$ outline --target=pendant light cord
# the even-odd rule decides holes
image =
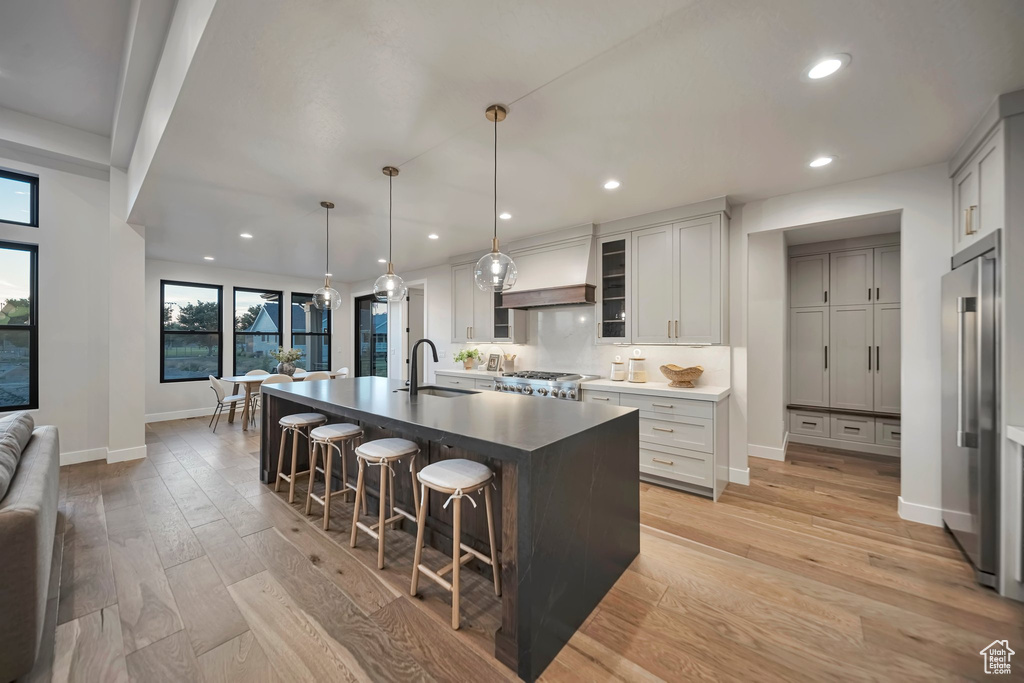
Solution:
[[[392,244],[393,246],[392,229],[393,183],[393,176],[389,174],[389,252],[388,261],[390,265],[392,262]]]
[[[497,239],[497,134],[498,112],[497,109],[494,113],[494,167],[493,171],[494,187],[494,238]]]
[[[330,273],[329,262],[329,208],[325,207],[325,227],[326,241],[325,264],[325,281],[329,282],[327,273]]]

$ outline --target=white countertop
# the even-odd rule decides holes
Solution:
[[[1024,447],[1024,427],[1008,425],[1006,431],[1006,437]]]
[[[476,369],[472,370],[456,369],[435,369],[435,375],[461,376],[466,377],[471,377],[483,379],[491,379],[503,376],[500,371],[491,372]]]

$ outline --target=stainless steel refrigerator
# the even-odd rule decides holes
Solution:
[[[999,281],[1000,235],[998,231],[985,237],[952,258],[952,270],[942,278],[942,494],[943,522],[973,566],[978,582],[995,587],[997,572],[999,525],[998,433],[999,429]]]

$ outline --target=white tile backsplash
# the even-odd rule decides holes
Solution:
[[[730,346],[706,346],[698,347],[643,345],[618,346],[596,345],[595,306],[568,306],[532,310],[528,314],[528,343],[524,345],[503,344],[499,345],[487,344],[469,345],[478,348],[485,360],[488,353],[517,353],[516,368],[521,369],[580,372],[608,377],[612,360],[618,354],[625,361],[636,347],[642,350],[650,380],[660,378],[659,365],[671,363],[685,367],[699,365],[705,368],[699,384],[730,386]]]

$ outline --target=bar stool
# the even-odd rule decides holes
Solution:
[[[393,472],[391,464],[399,461],[406,456],[410,456],[409,465],[413,488],[414,508],[419,505],[414,467],[415,459],[420,450],[417,443],[409,440],[397,438],[384,438],[361,444],[355,450],[359,466],[356,489],[356,501],[362,499],[365,512],[365,471],[367,466],[380,466],[379,507],[379,518],[377,523],[369,526],[359,521],[358,504],[354,509],[352,522],[350,546],[356,547],[358,529],[362,530],[378,541],[378,569],[384,569],[385,528],[404,518],[416,522],[415,516],[410,513],[395,506]],[[385,517],[388,484],[391,479],[391,516]]]
[[[448,459],[428,465],[419,472],[418,478],[422,488],[418,513],[416,546],[410,593],[416,597],[420,572],[452,593],[452,628],[458,630],[460,626],[459,606],[460,594],[460,567],[474,557],[492,567],[495,595],[501,596],[500,567],[497,557],[490,485],[494,478],[493,470],[481,463],[464,459]],[[452,562],[435,573],[420,562],[422,551],[426,514],[430,489],[450,495],[443,507],[453,502],[453,545]],[[484,492],[490,548],[490,558],[461,542],[461,499],[468,496],[475,509],[476,503],[465,491]],[[442,577],[450,571],[452,575],[451,583]]]
[[[289,503],[294,502],[295,480],[298,476],[309,473],[309,469],[302,472],[296,472],[298,462],[298,437],[303,435],[307,440],[307,448],[309,441],[309,431],[313,428],[326,423],[327,419],[324,415],[317,413],[299,413],[282,417],[279,422],[282,429],[278,465],[274,491],[278,491],[282,479],[289,482]],[[283,473],[283,461],[285,450],[286,440],[289,433],[292,433],[292,450],[291,467],[288,474]]]
[[[318,426],[310,432],[311,451],[310,462],[310,477],[308,485],[305,515],[310,515],[312,502],[315,501],[323,506],[323,527],[325,531],[329,529],[330,503],[332,492],[331,478],[333,458],[332,450],[337,451],[341,460],[343,488],[339,493],[346,497],[350,490],[355,492],[356,488],[347,482],[347,466],[345,456],[346,444],[362,436],[364,430],[356,424],[340,423]],[[323,498],[314,494],[313,487],[317,471],[324,475],[325,485]],[[319,468],[317,464],[320,454],[323,458],[323,466]],[[365,510],[365,496],[362,504]]]

